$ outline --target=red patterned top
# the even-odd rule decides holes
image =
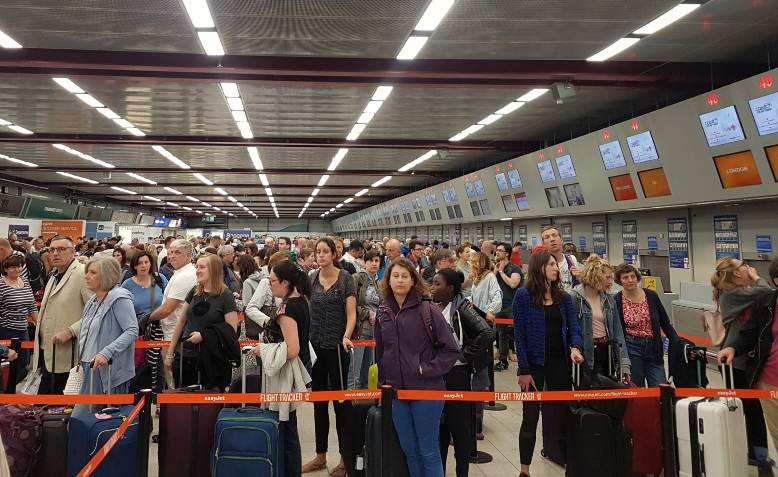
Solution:
[[[626,328],[625,333],[636,337],[645,338],[654,338],[650,317],[649,307],[646,297],[642,302],[636,303],[631,301],[625,296],[622,297],[624,320]]]

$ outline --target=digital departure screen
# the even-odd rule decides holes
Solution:
[[[627,142],[633,162],[636,164],[647,162],[659,159],[658,153],[650,131],[646,131],[635,135],[627,137]]]
[[[486,195],[485,188],[483,183],[481,179],[480,178],[475,181],[475,187],[476,195],[479,197],[485,197]]]
[[[514,195],[519,211],[529,210],[529,206],[527,196],[525,192],[520,192],[514,194]]]
[[[476,196],[475,185],[471,182],[466,180],[465,185],[466,194],[468,198],[473,198]]]
[[[516,189],[521,189],[523,186],[521,178],[518,170],[512,169],[508,169],[508,177],[510,182],[511,188]]]
[[[505,193],[508,189],[508,185],[506,177],[504,173],[499,173],[495,175],[495,179],[498,187],[498,189],[501,193]]]
[[[626,166],[626,162],[619,142],[618,140],[599,145],[600,154],[605,168],[607,170]]]
[[[539,172],[540,178],[542,183],[552,182],[556,181],[556,178],[551,161],[547,160],[542,162],[537,165]]]
[[[576,178],[576,173],[573,164],[571,156],[568,154],[556,158],[555,160],[559,174],[561,179]]]
[[[153,226],[158,227],[168,227],[171,219],[163,216],[161,217],[155,217],[154,219]]]
[[[760,136],[778,133],[778,93],[772,93],[772,94],[749,100],[749,105],[758,131]]]
[[[699,116],[704,133],[709,147],[719,146],[739,141],[745,140],[745,136],[735,107],[734,105],[703,114]]]
[[[547,197],[548,203],[550,208],[555,208],[564,207],[564,203],[561,192],[559,187],[552,187],[550,188],[546,188],[545,191]]]
[[[575,183],[571,184],[567,184],[563,186],[567,200],[569,206],[576,206],[585,205],[585,203],[581,187],[579,183]]]
[[[508,195],[501,196],[505,211],[509,213],[511,212],[515,212],[517,209],[517,205],[514,200],[514,198],[512,195],[508,194]]]

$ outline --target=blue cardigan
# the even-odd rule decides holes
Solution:
[[[519,369],[519,374],[530,374],[530,366],[543,366],[545,355],[545,312],[543,308],[538,308],[533,302],[526,288],[520,288],[516,291],[512,307],[513,311],[514,333]],[[561,305],[562,317],[562,334],[561,339],[564,348],[571,347],[582,349],[582,336],[580,326],[577,319],[571,297],[567,293],[563,293],[563,301]]]

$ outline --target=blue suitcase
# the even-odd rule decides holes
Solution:
[[[133,405],[117,407],[110,407],[103,409],[99,413],[112,415],[107,419],[98,419],[94,413],[81,417],[72,415],[68,424],[68,457],[67,462],[68,476],[72,477],[77,475],[96,453],[100,452],[102,448],[134,409]],[[135,477],[137,473],[139,417],[136,417],[122,437],[92,474],[95,477]],[[91,379],[91,373],[86,373],[85,379]],[[109,382],[110,380],[110,364],[109,366]]]
[[[242,476],[263,477],[284,477],[284,453],[281,447],[278,413],[252,406],[245,406],[238,408],[225,408],[220,411],[215,428],[213,453],[211,459],[212,477],[233,477]],[[242,386],[245,391],[245,356],[247,349],[243,349]]]

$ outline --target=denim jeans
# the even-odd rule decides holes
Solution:
[[[103,388],[103,384],[98,370],[91,371],[89,367],[90,363],[86,362],[82,362],[82,370],[84,374],[80,394],[83,395],[99,395],[106,394]],[[103,405],[76,405],[73,410],[71,416],[83,417],[93,413],[99,412],[107,406]],[[131,381],[131,379],[119,385],[114,387],[109,394],[128,394]]]
[[[18,352],[17,363],[18,374],[17,375],[17,383],[22,381],[27,375],[30,358],[30,349],[23,349]],[[0,340],[9,340],[13,338],[19,338],[20,341],[30,341],[29,335],[27,330],[19,331],[21,330],[14,330],[2,328],[0,331]]]
[[[371,347],[355,347],[353,350],[353,360],[349,362],[348,385],[348,389],[367,389],[368,383],[368,377],[369,369],[373,362],[373,357],[374,349]],[[360,338],[358,339],[371,339],[373,338]],[[356,372],[354,369],[356,365]]]
[[[631,378],[635,385],[639,387],[655,387],[667,382],[666,376],[663,364],[657,364],[655,354],[655,343],[653,338],[647,338],[637,337],[626,334],[625,339],[629,356],[631,363]]]
[[[444,401],[419,401],[395,400],[392,404],[393,422],[397,432],[401,447],[405,455],[411,477],[443,477],[443,467],[439,447],[439,429],[442,412],[444,405]]]

